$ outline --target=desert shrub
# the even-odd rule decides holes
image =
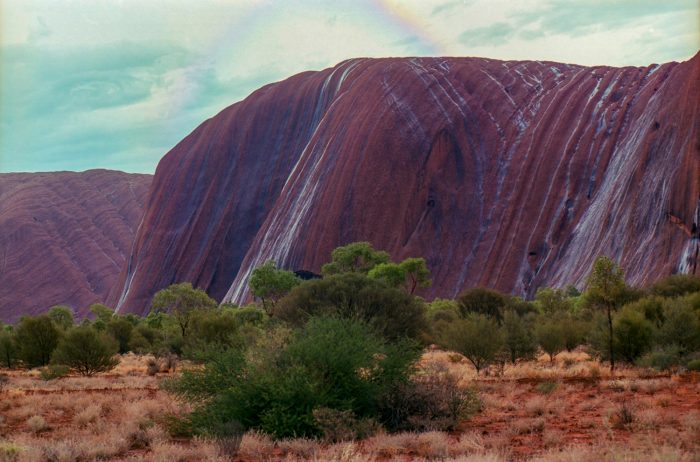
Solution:
[[[318,408],[313,410],[313,415],[317,426],[320,430],[323,436],[323,440],[328,443],[334,443],[366,438],[376,433],[380,427],[376,420],[370,418],[358,419],[351,410],[340,410],[328,408]]]
[[[633,408],[632,408],[625,400],[615,412],[612,417],[612,424],[614,428],[619,429],[627,428],[635,422],[636,418]]]
[[[209,310],[195,310],[192,314],[190,330],[190,335],[183,341],[183,356],[189,359],[194,359],[202,361],[210,354],[218,350],[232,348],[240,348],[242,341],[238,331],[239,325],[231,312],[217,309],[211,309]]]
[[[22,317],[15,330],[15,338],[18,349],[18,355],[27,367],[44,366],[49,363],[52,354],[58,343],[61,334],[47,314],[35,317]]]
[[[507,298],[499,292],[491,289],[483,288],[472,288],[461,294],[457,300],[462,317],[466,317],[472,313],[479,313],[495,319],[500,324],[502,320],[502,312],[507,303]]]
[[[666,277],[651,286],[650,293],[664,297],[676,297],[690,293],[696,292],[700,292],[700,277],[688,274],[677,274]]]
[[[474,366],[478,374],[485,367],[491,364],[496,358],[497,353],[503,348],[504,342],[503,334],[495,319],[482,314],[472,314],[465,319],[452,323],[444,332],[440,341],[442,345],[465,356]]]
[[[515,312],[518,316],[522,317],[526,317],[530,315],[536,314],[538,311],[536,306],[534,302],[525,300],[523,298],[516,296],[507,297],[507,301],[505,306],[505,310],[511,310]]]
[[[558,388],[559,384],[559,382],[553,381],[545,381],[540,383],[536,386],[536,390],[540,393],[545,395],[550,394]]]
[[[475,388],[464,388],[459,385],[459,378],[445,370],[429,368],[425,373],[414,376],[410,382],[400,382],[387,394],[383,396],[380,406],[381,420],[387,430],[392,431],[428,431],[432,430],[447,431],[454,430],[459,422],[481,410],[482,404]]]
[[[664,303],[664,316],[665,320],[658,330],[657,341],[660,345],[677,345],[680,349],[682,354],[700,350],[700,313],[696,311],[687,303],[683,300],[678,299],[674,300],[666,300]]]
[[[185,371],[180,379],[170,382],[168,389],[198,405],[190,418],[197,432],[205,433],[218,422],[239,422],[246,429],[257,429],[279,438],[294,436],[320,436],[321,431],[313,414],[314,409],[323,408],[351,411],[359,419],[377,417],[378,400],[399,382],[406,381],[421,351],[414,342],[403,341],[389,343],[368,324],[356,320],[328,317],[313,318],[299,331],[291,333],[280,330],[272,332],[246,354],[239,349],[229,349],[209,358],[203,369]]]
[[[661,326],[664,321],[663,304],[663,299],[657,296],[648,296],[628,304],[622,309],[629,309],[637,311],[643,314],[645,318],[655,326],[657,327]]]
[[[614,335],[613,333],[615,351],[622,360],[632,363],[646,352],[651,349],[652,345],[653,326],[644,316],[644,315],[628,306],[615,315],[613,324],[614,328]]]
[[[28,418],[26,422],[27,428],[33,433],[39,433],[48,429],[48,425],[46,421],[41,415],[35,415]]]
[[[244,307],[232,309],[231,312],[235,321],[239,325],[243,325],[248,324],[256,326],[262,326],[266,322],[267,318],[265,311],[255,306],[244,306]]]
[[[0,392],[8,385],[10,380],[8,375],[3,373],[0,373]]]
[[[0,462],[16,462],[20,460],[21,447],[15,443],[10,442],[6,442],[0,441]]]
[[[505,310],[503,318],[503,330],[505,337],[505,347],[508,353],[511,362],[515,363],[517,359],[528,359],[532,357],[536,350],[536,346],[532,332],[524,320],[513,310]]]
[[[700,359],[696,359],[689,361],[686,366],[689,371],[700,371]]]
[[[427,330],[424,314],[425,310],[424,303],[403,290],[387,286],[383,282],[370,278],[360,272],[348,272],[314,280],[306,281],[292,289],[290,293],[278,302],[273,311],[274,316],[295,326],[302,326],[312,316],[334,316],[357,319],[367,323],[391,340],[405,337],[418,338],[421,333]]]
[[[81,326],[72,329],[67,333],[58,345],[51,360],[55,363],[67,365],[82,375],[90,376],[96,373],[110,370],[118,364],[118,360],[114,356],[118,350],[118,345],[114,340],[89,326]]]
[[[653,368],[659,370],[667,370],[679,365],[682,363],[679,346],[671,345],[659,347],[645,354],[636,361],[636,364],[641,367]]]
[[[0,329],[0,365],[7,368],[12,368],[16,363],[18,354],[14,336],[10,332]]]
[[[134,328],[133,324],[123,317],[114,316],[106,325],[106,331],[118,342],[118,352],[122,354],[127,353],[130,349],[130,344],[132,337]]]
[[[565,348],[566,344],[565,334],[562,321],[558,319],[543,319],[542,316],[539,320],[537,325],[534,330],[535,337],[542,350],[549,355],[551,361],[553,361],[554,357]]]
[[[562,331],[564,342],[564,348],[570,352],[580,345],[584,343],[590,329],[589,323],[570,313],[562,314],[558,317]]]
[[[50,364],[40,370],[40,378],[45,381],[53,380],[64,377],[69,374],[70,368],[64,365],[58,364]]]
[[[145,322],[144,322],[137,325],[133,330],[128,346],[129,351],[141,354],[149,353],[153,353],[159,350],[162,346],[164,338],[164,334],[162,328],[162,323],[160,327],[154,327]]]
[[[149,376],[153,376],[160,372],[161,370],[161,362],[156,358],[149,358],[146,363],[146,371]]]
[[[226,422],[217,422],[208,430],[208,436],[214,440],[219,449],[219,452],[226,457],[233,458],[237,453],[241,443],[243,436],[245,432],[241,424],[235,421],[228,421]]]

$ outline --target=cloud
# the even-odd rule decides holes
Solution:
[[[491,25],[467,30],[462,33],[459,37],[459,41],[467,46],[500,45],[506,43],[514,34],[516,29],[513,25],[503,22],[498,22]]]
[[[589,64],[638,65],[689,58],[698,48],[698,5],[696,0],[520,0],[453,0],[309,1],[292,2],[200,0],[196,2],[167,1],[127,0],[109,3],[72,0],[58,3],[52,0],[4,0],[0,25],[0,171],[105,168],[152,172],[159,158],[200,123],[265,84],[277,81],[299,72],[322,69],[352,57],[408,56],[423,55],[482,56],[498,59],[541,59]]]
[[[465,0],[455,0],[453,1],[449,1],[435,6],[430,13],[430,16],[436,16],[453,11],[456,7],[461,6],[466,6],[474,2],[470,0],[469,1]]]
[[[517,12],[513,17],[516,27],[520,28],[530,25],[536,25],[539,30],[547,34],[560,34],[572,36],[579,36],[595,32],[627,26],[637,21],[677,12],[688,11],[690,15],[698,7],[696,2],[684,0],[668,0],[661,2],[654,0],[644,0],[633,2],[626,0],[549,0],[534,8]]]
[[[200,59],[198,54],[172,43],[149,44],[122,42],[81,48],[59,48],[37,47],[31,44],[2,47],[3,66],[0,72],[0,113],[2,117],[0,135],[1,171],[8,171],[39,170],[103,167],[152,172],[159,158],[200,123],[243,95],[268,82],[273,77],[264,68],[245,76],[221,79],[213,65]]]

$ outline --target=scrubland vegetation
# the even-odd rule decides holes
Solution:
[[[247,306],[220,305],[186,282],[156,293],[149,316],[119,315],[103,305],[91,306],[92,317],[76,324],[69,307],[52,307],[46,315],[22,318],[18,324],[0,328],[0,461],[164,460],[173,461],[218,460],[444,460],[467,461],[535,460],[697,460],[700,442],[700,336],[700,278],[676,274],[644,289],[626,286],[623,271],[607,258],[598,258],[583,294],[574,289],[540,289],[532,302],[484,288],[469,289],[456,299],[426,302],[415,294],[431,283],[426,263],[418,257],[391,263],[389,255],[361,242],[336,249],[321,278],[303,280],[269,262],[254,271],[249,285],[257,301]]]

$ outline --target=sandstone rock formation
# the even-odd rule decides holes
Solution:
[[[624,265],[630,283],[642,284],[674,272],[698,272],[698,226],[700,210],[700,54],[687,62],[624,68],[588,67],[550,62],[522,62],[469,58],[353,59],[319,72],[307,72],[262,88],[203,123],[159,162],[144,222],[109,301],[123,311],[145,312],[154,292],[174,282],[190,281],[220,300],[244,301],[248,296],[247,279],[254,267],[271,258],[287,269],[318,271],[335,246],[366,239],[398,258],[425,256],[435,284],[422,295],[452,297],[465,288],[482,285],[521,295],[532,295],[539,285],[583,284],[595,256],[606,253]]]
[[[74,308],[77,315],[84,315],[89,304],[104,301],[109,290],[116,281],[142,216],[152,176],[103,170],[91,170],[86,172],[22,173],[0,174],[0,321],[15,322],[21,315],[42,313],[54,304],[66,304]]]

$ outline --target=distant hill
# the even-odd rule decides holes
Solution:
[[[0,174],[0,320],[13,323],[23,314],[39,314],[55,304],[68,304],[80,314],[85,314],[88,304],[105,301],[108,291],[116,281],[126,256],[131,252],[131,243],[141,220],[152,176],[104,170],[92,170],[84,172],[22,173]]]

